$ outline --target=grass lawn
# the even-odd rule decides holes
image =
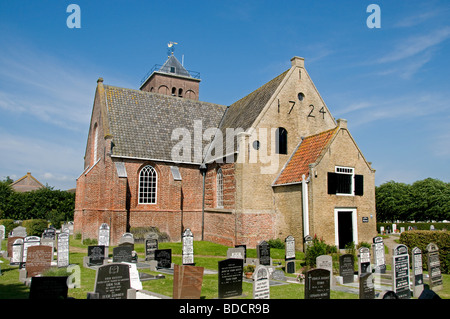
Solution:
[[[70,238],[70,263],[80,265],[81,288],[69,289],[69,296],[78,299],[86,299],[87,293],[94,291],[94,287],[96,271],[83,267],[83,258],[87,253],[87,247],[78,240]],[[0,287],[0,299],[28,299],[29,288],[19,282],[19,271],[17,266],[10,266],[6,259],[0,258],[3,262],[1,266]],[[218,270],[218,261],[225,259],[228,247],[208,242],[194,241],[195,261],[196,265],[214,270]],[[270,287],[271,299],[304,299],[304,284],[289,284]],[[165,279],[158,280],[142,281],[143,289],[172,297],[173,276],[165,274]],[[204,275],[202,289],[202,298],[213,299],[218,297],[218,275]],[[159,247],[163,249],[172,248],[172,261],[177,264],[181,264],[182,243],[160,243]],[[444,289],[437,293],[441,298],[450,299],[450,275],[443,275]],[[358,299],[358,295],[350,293],[340,292],[331,290],[331,299]],[[284,249],[271,249],[271,256],[274,262],[280,262],[284,267]],[[243,298],[252,299],[252,284],[243,281]],[[144,244],[136,244],[135,249],[141,259],[145,257]],[[301,268],[300,264],[304,259],[304,253],[296,252],[296,264],[297,270]],[[247,249],[247,257],[256,258],[256,249]],[[159,273],[146,269],[139,269],[139,271],[155,275]],[[56,275],[61,275],[65,268],[56,271]],[[6,248],[6,241],[2,241],[4,251]],[[112,246],[109,251],[112,257]]]

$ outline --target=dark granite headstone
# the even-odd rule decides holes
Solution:
[[[431,289],[438,290],[442,288],[443,284],[442,275],[440,267],[439,250],[435,243],[428,244],[426,249],[427,251],[428,270],[429,274],[429,284]]]
[[[171,268],[172,258],[172,250],[170,249],[159,249],[155,250],[155,259],[157,262],[157,267],[160,268]]]
[[[127,299],[127,290],[131,288],[130,279],[129,265],[121,263],[113,263],[108,265],[100,266],[97,270],[95,282],[95,293],[98,293],[98,299]]]
[[[286,273],[295,273],[295,241],[294,237],[290,235],[286,237],[285,242],[285,269]]]
[[[113,262],[117,263],[122,262],[132,262],[132,247],[130,246],[119,246],[113,248]]]
[[[42,234],[42,239],[50,239],[55,240],[56,238],[56,229],[52,228],[46,228]]]
[[[354,256],[351,254],[344,254],[339,257],[339,274],[343,279],[343,284],[355,282],[354,281]]]
[[[442,298],[432,290],[428,289],[425,289],[420,295],[418,299],[432,299],[437,300]]]
[[[188,265],[180,265],[174,264],[173,290],[173,299],[200,299],[203,279],[204,268]]]
[[[243,259],[227,259],[218,262],[218,295],[220,299],[225,298],[242,295],[242,287],[243,265]]]
[[[359,298],[362,299],[373,299],[375,298],[375,294],[374,279],[372,274],[370,273],[364,273],[359,276]]]
[[[325,269],[314,269],[307,272],[305,278],[305,299],[330,299],[330,271]]]
[[[88,248],[89,266],[94,266],[103,265],[103,262],[105,258],[105,246],[101,245],[103,246],[88,246]]]
[[[67,299],[68,289],[67,282],[68,276],[52,276],[48,277],[34,277],[31,279],[31,283],[29,295],[29,299]]]
[[[407,299],[411,298],[410,284],[409,263],[409,259],[408,250],[407,246],[403,245],[397,245],[394,249],[392,268],[393,270],[393,285],[394,291],[400,299]]]
[[[424,288],[423,273],[422,253],[420,249],[416,247],[412,249],[412,255],[411,253],[412,260],[413,282],[413,288],[414,296],[420,296]]]
[[[365,273],[371,273],[371,261],[370,252],[369,248],[365,247],[362,247],[358,249],[358,275],[361,275]]]
[[[265,241],[261,241],[257,246],[257,256],[259,260],[259,264],[262,265],[270,266],[270,248],[267,242]]]
[[[155,258],[155,250],[158,249],[158,236],[156,233],[152,233],[148,235],[145,240],[145,260],[154,260]]]

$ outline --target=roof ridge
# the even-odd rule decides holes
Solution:
[[[192,99],[190,99],[182,97],[174,96],[161,93],[154,92],[144,91],[138,89],[128,88],[121,87],[112,85],[104,84],[105,89],[112,88],[125,90],[132,91],[145,95],[152,95],[164,97],[171,98],[175,100],[178,99],[190,101],[197,103],[212,105],[219,106],[227,108],[228,106],[221,104],[210,102]]]
[[[283,76],[287,75],[285,74],[291,69],[288,69],[277,76],[275,77],[271,80],[263,84],[259,87],[253,91],[246,95],[240,99],[231,104],[231,106],[238,103],[239,102],[252,95],[257,93],[257,92],[262,90],[264,86],[265,87],[268,86],[275,81],[278,80],[279,77]]]

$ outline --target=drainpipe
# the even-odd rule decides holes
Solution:
[[[202,233],[201,238],[202,242],[204,239],[204,226],[205,200],[205,183],[207,167],[206,166],[203,162],[199,168],[203,176],[203,182],[202,201],[202,222],[201,229]]]
[[[302,200],[303,220],[303,238],[305,238],[308,234],[309,236],[309,216],[308,197],[308,193],[307,182],[305,178],[305,175],[303,173],[302,178]]]

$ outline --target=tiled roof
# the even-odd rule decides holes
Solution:
[[[288,161],[278,177],[274,183],[274,185],[280,185],[302,182],[302,175],[305,175],[306,179],[309,175],[309,164],[315,163],[322,152],[327,146],[334,135],[337,131],[338,127],[304,138]]]
[[[172,132],[177,129],[181,132],[186,129],[190,133],[191,153],[191,161],[184,162],[201,163],[201,154],[208,141],[202,139],[202,143],[194,143],[194,121],[200,121],[203,131],[209,128],[217,128],[225,111],[226,106],[155,93],[104,85],[108,120],[114,146],[112,150],[112,155],[117,156],[159,160],[164,161],[174,161],[171,154],[173,147],[183,140],[181,136],[176,136],[172,142]],[[200,154],[200,158],[195,158],[194,154]]]
[[[229,106],[226,112],[219,128],[222,133],[223,139],[223,155],[227,155],[226,145],[231,142],[233,136],[226,136],[226,128],[235,129],[242,129],[245,131],[250,128],[279,86],[289,70],[288,70],[266,83],[256,90]],[[234,135],[234,149],[236,151],[237,143]],[[207,162],[215,158],[212,157],[205,160]]]

